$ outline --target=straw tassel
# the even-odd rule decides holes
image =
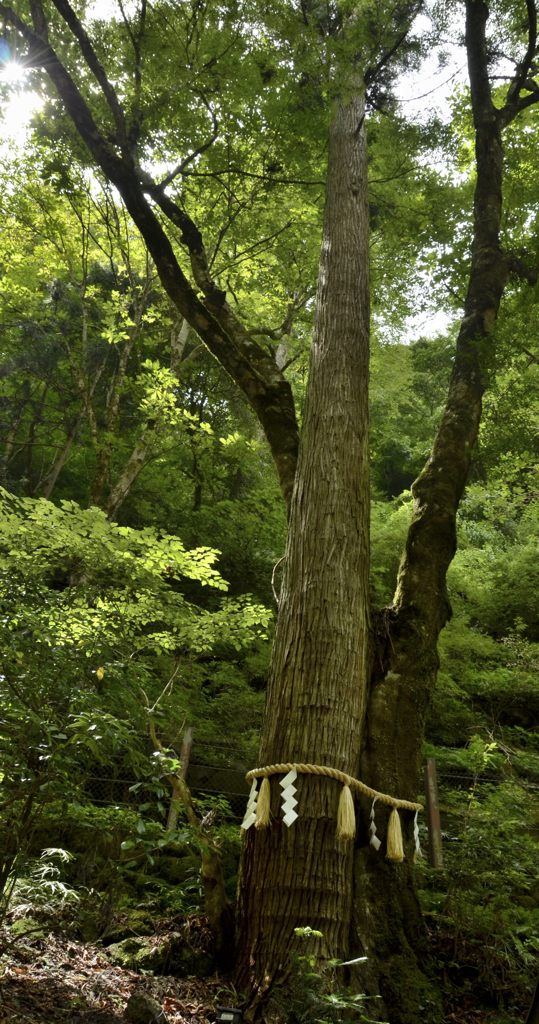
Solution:
[[[256,815],[255,828],[259,829],[268,827],[270,823],[270,816],[271,794],[269,778],[265,776],[262,781],[256,805]]]
[[[344,785],[341,794],[338,807],[337,825],[336,836],[338,840],[347,841],[354,839],[356,832],[356,825],[354,803],[349,785]]]
[[[386,858],[395,862],[402,862],[404,858],[403,840],[400,820],[398,812],[395,807],[391,813],[389,820],[387,835],[387,847]]]

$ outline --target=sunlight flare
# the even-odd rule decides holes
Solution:
[[[22,64],[15,60],[7,60],[2,66],[0,72],[1,78],[6,84],[13,85],[19,85],[23,83],[26,75],[26,69]]]
[[[32,117],[42,104],[42,100],[36,92],[28,87],[28,68],[18,60],[5,57],[0,47],[0,87],[4,86],[0,115],[1,133],[4,144],[16,145],[24,142],[29,123]]]

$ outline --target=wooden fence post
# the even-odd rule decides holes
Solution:
[[[425,769],[425,781],[426,805],[429,840],[430,863],[433,868],[443,869],[442,835],[441,830],[436,765],[435,758],[428,758]]]
[[[193,731],[190,726],[184,732],[180,754],[180,759],[181,765],[177,777],[169,776],[168,779],[172,789],[172,794],[167,818],[166,831],[170,832],[175,830],[177,826],[179,811],[184,802],[181,795],[182,783],[185,784],[193,740]]]
[[[188,727],[184,732],[180,754],[181,768],[181,775],[184,780],[186,779],[193,742],[193,731],[191,727]]]

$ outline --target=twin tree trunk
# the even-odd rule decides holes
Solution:
[[[368,399],[369,315],[367,171],[363,85],[355,81],[353,92],[336,105],[330,129],[326,203],[307,398],[290,512],[288,540],[259,764],[302,762],[330,765],[394,795],[415,801],[427,689],[410,684],[416,661],[408,661],[403,691],[393,685],[391,695],[369,707],[373,669],[379,673],[381,657],[386,680],[393,680],[383,648],[374,651],[369,599],[369,506]],[[278,776],[272,780],[272,824],[269,830],[249,829],[245,839],[239,893],[239,986],[248,994],[252,1016],[263,1019],[268,1005],[279,1005],[279,987],[285,986],[297,954],[306,953],[304,939],[295,929],[308,926],[322,933],[322,939],[310,939],[309,951],[328,961],[368,955],[367,967],[342,977],[377,999],[368,1012],[383,1019],[389,1006],[392,1022],[416,1023],[422,1010],[422,1024],[439,1020],[439,1001],[416,956],[426,942],[409,865],[389,864],[369,847],[366,814],[362,813],[357,847],[336,839],[337,810],[341,787],[329,779],[300,775],[297,785],[299,819],[288,829],[281,821]],[[436,635],[429,636],[430,670],[435,678]],[[406,654],[413,652],[418,638],[411,632]],[[411,733],[399,754],[398,734]],[[411,712],[421,689],[419,717]],[[382,632],[387,636],[390,623],[385,619]]]
[[[413,487],[414,513],[392,606],[369,623],[368,576],[368,466],[367,461],[368,247],[366,159],[361,92],[337,106],[330,132],[326,206],[308,397],[290,513],[289,536],[259,764],[300,761],[331,765],[361,778],[374,788],[408,800],[416,800],[425,718],[438,669],[437,640],[450,614],[445,575],[456,550],[456,517],[479,427],[484,386],[480,355],[493,328],[508,276],[507,261],[498,244],[502,203],[502,119],[491,102],[485,47],[486,4],[468,0],[466,37],[476,138],[477,182],[474,201],[474,239],[468,288],[446,407],[429,461]],[[263,1015],[273,983],[285,980],[301,941],[293,929],[306,924],[322,932],[318,953],[322,959],[367,956],[367,964],[348,979],[379,1000],[368,1013],[393,1024],[434,1024],[442,1018],[439,995],[428,975],[428,948],[409,858],[401,866],[390,863],[369,847],[366,808],[362,807],[360,832],[354,853],[334,838],[339,786],[305,775],[298,780],[299,820],[288,830],[279,820],[277,779],[273,784],[273,826],[270,832],[250,830],[245,841],[240,888],[240,985],[250,994],[254,1017]],[[410,840],[410,820],[404,834]]]

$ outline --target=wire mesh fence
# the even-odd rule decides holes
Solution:
[[[244,814],[249,787],[245,780],[245,773],[251,766],[242,765],[235,744],[198,741],[192,750],[186,777],[187,783],[194,797],[223,799],[227,802],[229,810],[225,813],[226,821],[241,821]],[[155,787],[135,779],[111,775],[90,777],[84,787],[86,795],[92,803],[103,806],[112,805],[134,808],[156,799]],[[440,792],[442,823],[444,829],[444,817],[449,827],[448,835],[454,828],[455,817],[460,816],[456,807],[444,807],[444,791],[456,789],[466,791],[473,787],[479,791],[484,787],[500,784],[500,776],[482,775],[478,778],[463,771],[439,768],[437,773]],[[539,791],[539,784],[525,779],[518,779],[518,784],[531,791]]]
[[[199,740],[191,755],[187,771],[186,782],[195,798],[217,798],[226,800],[229,810],[225,813],[226,820],[239,821],[243,818],[249,787],[244,779],[248,767],[242,765],[235,745],[226,743],[207,743]],[[156,787],[136,779],[113,775],[97,775],[88,778],[84,785],[85,796],[93,803],[100,806],[115,806],[136,808],[143,803],[150,803],[156,799]],[[212,763],[218,758],[220,763]]]

